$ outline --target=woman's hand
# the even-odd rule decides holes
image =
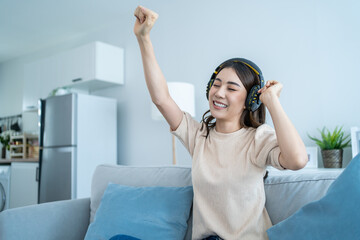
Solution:
[[[155,23],[159,15],[151,10],[141,6],[138,6],[135,10],[134,15],[136,18],[136,20],[134,28],[134,33],[139,39],[139,37],[143,37],[149,35],[150,31]]]
[[[283,86],[281,83],[274,80],[270,80],[269,82],[268,80],[264,87],[259,90],[258,93],[260,93],[260,101],[265,104],[266,107],[272,100],[275,97],[279,98]]]

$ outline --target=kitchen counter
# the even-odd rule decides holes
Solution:
[[[13,162],[39,162],[39,160],[37,159],[25,159],[19,158],[15,158],[13,159],[0,159],[0,165],[5,164],[11,164]]]

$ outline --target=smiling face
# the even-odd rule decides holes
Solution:
[[[247,95],[247,91],[233,68],[223,68],[218,74],[209,92],[209,103],[211,115],[216,118],[217,123],[222,122],[230,122],[236,124],[240,126],[240,118],[245,106],[245,102]]]

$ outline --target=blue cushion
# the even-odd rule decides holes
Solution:
[[[118,235],[116,235],[110,238],[109,240],[142,240],[140,239],[126,235],[120,234]]]
[[[360,221],[360,154],[354,158],[343,172],[332,184],[323,198],[318,201],[313,202],[306,205],[299,210],[292,216],[268,229],[267,232],[270,240],[299,240],[308,239],[317,240],[359,239],[360,233],[360,229],[359,225]]]
[[[124,186],[110,183],[105,191],[95,216],[94,221],[89,227],[85,237],[86,240],[99,239],[108,239],[119,234],[127,235],[138,238],[142,240],[151,239],[179,239],[183,240],[187,230],[187,221],[189,217],[192,203],[193,193],[192,186],[182,187],[140,187]]]

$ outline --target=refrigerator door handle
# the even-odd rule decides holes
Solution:
[[[77,79],[72,79],[72,82],[77,82],[82,81],[82,78],[75,78]]]
[[[39,167],[37,167],[36,170],[36,174],[35,181],[39,182]]]

